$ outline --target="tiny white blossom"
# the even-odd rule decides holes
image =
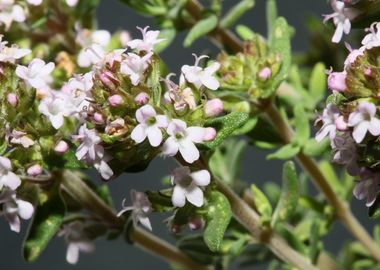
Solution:
[[[47,117],[55,129],[59,129],[64,123],[64,116],[67,116],[67,109],[65,100],[61,97],[59,96],[56,96],[52,97],[47,97],[41,100],[41,101],[38,107],[39,112]]]
[[[0,25],[3,24],[5,25],[5,29],[8,31],[13,21],[20,22],[24,22],[26,18],[24,9],[19,5],[15,4],[15,0],[0,0]]]
[[[130,194],[132,202],[132,206],[127,206],[126,204],[126,200],[124,199],[122,204],[123,208],[118,214],[118,216],[120,216],[124,214],[124,213],[128,211],[132,211],[132,219],[135,224],[139,223],[147,229],[151,231],[152,231],[152,227],[149,219],[148,216],[152,211],[152,206],[149,200],[147,195],[145,193],[136,191],[137,190],[131,190]]]
[[[76,6],[79,0],[66,0],[66,4],[71,7],[72,7]]]
[[[361,143],[365,136],[367,131],[374,136],[380,135],[380,120],[376,116],[376,107],[373,103],[365,102],[360,102],[356,109],[356,111],[351,113],[348,120],[348,126],[354,127],[352,135],[357,143]]]
[[[154,148],[161,144],[163,137],[160,128],[166,128],[168,124],[168,118],[164,115],[157,115],[154,109],[151,105],[145,105],[136,111],[136,118],[139,123],[133,130],[131,134],[131,138],[137,143],[141,143],[143,141],[148,137],[149,142]]]
[[[35,6],[38,6],[42,4],[43,0],[27,0],[28,3]]]
[[[148,68],[150,59],[153,54],[152,52],[151,52],[141,57],[138,55],[133,53],[129,53],[127,54],[127,58],[123,61],[121,63],[120,71],[121,73],[129,76],[133,85],[135,86],[139,84],[140,80],[142,79],[147,68]]]
[[[332,38],[332,42],[337,43],[339,43],[342,38],[343,34],[344,33],[348,35],[351,29],[351,23],[345,12],[345,3],[341,1],[337,1],[335,0],[333,1],[332,2],[332,8],[333,8],[335,12],[329,15],[325,15],[324,22],[328,21],[328,20],[332,19],[336,28],[335,32]]]
[[[216,71],[220,68],[220,64],[217,62],[215,62],[209,66],[205,68],[204,69],[198,66],[199,65],[199,61],[204,58],[208,57],[204,55],[197,57],[194,53],[193,55],[195,58],[195,62],[194,66],[192,66],[186,65],[182,66],[181,70],[185,77],[187,81],[195,85],[198,89],[203,85],[208,88],[212,90],[216,90],[218,89],[220,85],[218,80],[213,76]]]
[[[378,22],[373,22],[370,27],[366,29],[366,32],[370,32],[363,38],[362,42],[362,45],[361,50],[374,48],[375,47],[379,47],[380,45],[380,23]]]
[[[21,182],[20,178],[14,173],[12,171],[12,166],[11,162],[8,158],[1,156],[0,157],[0,191],[4,186],[10,188],[11,190],[15,190],[20,186]]]
[[[183,121],[178,119],[174,119],[168,124],[167,132],[170,136],[165,142],[162,149],[164,155],[173,156],[179,151],[186,162],[191,163],[199,159],[200,154],[197,148],[194,143],[199,143],[204,141],[205,133],[205,129],[201,127],[187,127],[187,124]]]
[[[16,71],[16,75],[30,85],[35,88],[42,88],[47,86],[47,82],[49,78],[50,73],[54,70],[55,64],[51,62],[46,64],[44,61],[38,58],[34,58],[29,64],[28,67],[20,65],[17,66]]]
[[[149,27],[150,26],[148,26],[143,29],[139,27],[137,27],[141,32],[143,36],[143,39],[135,39],[128,42],[127,44],[130,48],[135,49],[139,52],[141,51],[150,52],[153,50],[155,44],[157,44],[165,40],[166,39],[158,39],[158,38],[160,31],[148,31]]]
[[[24,148],[28,148],[33,145],[34,145],[35,142],[30,138],[27,135],[26,137],[27,133],[13,129],[11,133],[7,136],[7,141],[8,141],[13,144],[19,144],[23,146]],[[9,128],[9,126],[6,127]]]
[[[35,209],[31,203],[17,198],[15,191],[7,189],[0,192],[0,204],[2,204],[2,211],[0,211],[0,216],[3,215],[8,222],[12,231],[19,233],[20,229],[21,222],[20,221],[20,217],[25,220],[27,220],[31,218]]]
[[[58,232],[58,236],[64,237],[67,247],[66,259],[68,263],[72,264],[76,264],[79,259],[79,253],[84,252],[88,253],[94,251],[95,247],[94,243],[89,239],[85,232],[84,224],[78,221],[67,224],[63,225],[62,229]]]
[[[204,187],[209,185],[211,178],[210,173],[206,170],[202,170],[194,172],[191,172],[189,167],[184,166],[177,168],[172,172],[171,181],[174,186],[172,197],[172,202],[174,206],[179,207],[183,207],[187,200],[192,204],[198,207],[202,206],[204,202],[204,197],[202,189],[199,187]]]
[[[9,43],[6,41],[2,41],[3,36],[1,34],[0,36],[0,62],[9,63],[15,63],[15,61],[31,53],[31,51],[32,50],[19,48],[17,45],[12,45],[11,47],[5,46]]]

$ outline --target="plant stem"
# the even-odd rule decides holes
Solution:
[[[311,263],[309,259],[306,258],[290,247],[284,239],[271,229],[263,230],[260,225],[259,216],[253,209],[236,194],[233,190],[220,180],[214,178],[219,191],[225,195],[228,199],[235,217],[252,235],[256,239],[265,245],[280,259],[293,266],[303,270],[315,270],[319,269]]]
[[[65,170],[61,176],[62,181],[61,182],[62,188],[74,198],[85,208],[100,218],[112,228],[118,228],[122,229],[124,223],[123,220],[118,217],[113,209],[108,206],[79,176],[71,171]],[[169,243],[146,231],[138,227],[134,227],[130,233],[130,239],[138,246],[170,263],[174,263],[186,269],[191,270],[197,269],[204,270],[211,269],[203,265],[197,263],[185,255],[180,250]]]
[[[368,233],[357,220],[349,208],[346,202],[340,199],[331,187],[319,168],[315,160],[305,155],[302,152],[297,155],[297,161],[301,166],[309,175],[314,183],[320,190],[335,209],[337,216],[351,233],[355,237],[364,245],[376,260],[380,262],[380,249]],[[279,132],[285,145],[293,139],[294,132],[283,119],[272,101],[265,100],[262,102],[267,104],[265,111],[272,122]],[[219,27],[209,34],[209,36],[218,41],[228,49],[235,53],[239,52],[243,50],[243,46],[240,40],[230,31]],[[201,4],[196,0],[189,0],[186,8],[197,20],[201,17],[203,8]]]
[[[357,220],[352,213],[346,202],[339,198],[340,197],[336,194],[319,168],[315,160],[307,156],[301,151],[296,158],[301,167],[308,173],[313,182],[320,190],[334,208],[337,216],[351,233],[355,237],[365,246],[373,257],[378,261],[380,261],[380,249],[379,247],[368,233]],[[273,124],[279,132],[279,134],[285,144],[290,143],[295,133],[283,118],[273,103],[271,101],[266,107],[265,111]]]

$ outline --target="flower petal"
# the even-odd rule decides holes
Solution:
[[[186,189],[186,194],[185,194],[188,201],[192,204],[198,207],[200,207],[202,206],[204,202],[204,198],[203,191],[198,187],[194,185],[190,188],[192,189]]]
[[[172,204],[177,207],[183,207],[185,205],[186,201],[186,199],[184,191],[181,187],[177,185],[177,186],[174,187],[172,197]]]
[[[206,170],[201,170],[191,173],[190,175],[194,183],[199,186],[205,186],[209,185],[211,177],[210,173]]]

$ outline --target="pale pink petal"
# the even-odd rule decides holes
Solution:
[[[150,221],[148,217],[139,217],[139,221],[143,227],[144,226],[147,229],[151,231],[152,231],[152,227]]]
[[[144,105],[136,111],[136,118],[139,123],[144,123],[151,117],[155,117],[156,115],[156,113],[154,109],[151,105]]]
[[[190,175],[194,183],[199,186],[205,186],[209,185],[211,178],[211,177],[210,173],[206,170],[202,170],[191,173]]]
[[[164,115],[157,115],[156,117],[157,125],[162,128],[166,128],[168,125],[168,118]]]
[[[79,249],[76,243],[70,243],[68,246],[67,250],[66,259],[68,263],[72,264],[76,264],[78,262],[79,256]]]
[[[354,129],[353,134],[352,132],[353,137],[357,143],[361,143],[363,140],[367,132],[369,126],[369,122],[368,121],[364,121],[354,127]]]
[[[178,143],[173,137],[169,137],[165,142],[162,148],[162,150],[163,154],[168,156],[172,156],[176,155],[179,149],[179,147]]]
[[[147,130],[147,134],[149,142],[150,142],[151,146],[156,147],[160,145],[163,139],[161,131],[157,126],[152,126],[154,127],[149,127]]]
[[[144,141],[147,135],[147,131],[145,127],[141,124],[138,124],[133,130],[131,134],[131,138],[137,143],[140,143]]]
[[[194,185],[190,188],[186,189],[186,193],[185,195],[188,201],[192,204],[198,207],[200,207],[203,205],[204,201],[204,197],[203,192],[198,186]]]
[[[191,163],[199,159],[200,153],[199,155],[199,151],[191,140],[186,138],[187,139],[182,139],[179,143],[179,150],[182,156],[186,162]]]
[[[190,127],[186,129],[186,132],[188,136],[192,141],[196,143],[200,143],[204,141],[204,139],[206,132],[205,128],[201,127]]]
[[[12,172],[8,172],[7,174],[1,177],[0,178],[0,182],[1,182],[6,186],[13,190],[15,190],[21,185],[21,181],[19,177],[15,174]]]
[[[369,128],[368,129],[371,134],[375,136],[376,136],[380,135],[380,120],[376,118],[372,118],[370,122]]]
[[[186,202],[186,198],[184,192],[184,190],[179,186],[175,186],[173,189],[172,200],[172,204],[177,207],[182,207],[184,206]]]
[[[33,214],[34,210],[33,205],[29,202],[21,200],[17,200],[18,210],[19,215],[22,219],[27,220],[31,218]]]

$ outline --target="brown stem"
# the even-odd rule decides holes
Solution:
[[[79,176],[71,171],[66,170],[63,173],[61,178],[62,180],[61,184],[63,189],[69,193],[73,197],[85,208],[108,224],[112,227],[122,228],[123,222],[116,214],[114,210],[107,205],[103,200],[99,198],[97,194],[91,189],[87,185]],[[197,269],[204,270],[211,269],[203,265],[198,264],[169,243],[148,232],[136,227],[131,230],[130,237],[133,242],[138,246],[151,253],[163,259],[168,262],[177,264],[185,269],[192,270]]]

